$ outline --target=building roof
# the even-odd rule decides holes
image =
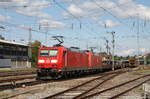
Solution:
[[[22,43],[18,43],[13,41],[1,40],[0,38],[0,44],[1,42],[4,43],[16,45],[27,46],[29,45],[27,45]]]
[[[148,53],[143,56],[150,56],[150,53]]]

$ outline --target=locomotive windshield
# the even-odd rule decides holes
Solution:
[[[47,50],[41,50],[40,52],[40,56],[48,56],[49,51]]]
[[[58,50],[41,50],[40,52],[40,56],[45,56],[56,57],[58,52]]]
[[[49,56],[57,56],[58,50],[49,50]]]

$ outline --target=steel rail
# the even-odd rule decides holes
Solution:
[[[13,82],[26,79],[32,79],[36,78],[36,75],[34,73],[33,75],[29,75],[23,76],[24,75],[20,76],[14,76],[1,79],[0,78],[0,83],[11,82]]]
[[[24,75],[35,74],[37,72],[35,71],[23,71],[21,72],[6,72],[0,73],[0,77],[15,76],[20,75]]]
[[[19,88],[23,86],[21,85],[30,86],[37,85],[38,84],[45,83],[47,82],[37,81],[28,81],[30,82],[26,82],[16,83],[16,85],[12,86],[12,84],[10,84],[0,85],[0,91],[6,90],[9,89]]]
[[[150,81],[150,79],[146,79],[148,80],[145,80],[142,82],[126,90],[116,95],[109,98],[110,99],[115,99],[120,96],[134,89],[138,87],[144,83],[148,81]]]
[[[57,96],[59,96],[67,92],[80,87],[86,84],[90,83],[95,80],[100,79],[106,76],[107,75],[103,76],[102,76],[88,81],[76,86],[63,91],[50,96],[43,98],[45,99],[49,99],[53,98]]]
[[[94,96],[98,95],[107,91],[110,91],[111,90],[122,86],[135,81],[142,78],[149,76],[150,76],[150,74],[146,74],[148,75],[144,75],[136,78],[129,81],[125,82],[122,83],[109,88],[103,90],[92,94],[84,97],[80,99],[85,99],[90,98]]]
[[[47,83],[50,81],[29,81],[31,82],[26,82],[18,83],[15,85],[15,89],[16,88],[22,87],[22,85],[30,86],[39,84],[43,83]],[[7,96],[5,97],[1,97],[2,99],[6,99],[15,97],[22,94],[28,93],[31,91],[27,91],[19,93],[12,95]],[[4,90],[8,89],[13,88],[11,84],[9,84],[2,86],[1,84],[0,87],[0,91],[3,90]],[[58,80],[61,81],[65,81],[63,80]],[[53,82],[55,82],[54,80]],[[69,78],[69,80],[70,80],[70,79]]]
[[[110,77],[98,84],[93,87],[82,93],[77,96],[76,96],[72,99],[79,99],[80,98],[91,91],[98,87],[109,80],[119,75],[120,74],[115,74],[117,75],[114,75]]]
[[[9,95],[5,97],[0,97],[2,99],[7,99],[15,97],[22,94],[26,94],[32,92],[32,91],[36,91],[38,89],[31,89],[31,90],[20,92],[22,93],[18,93],[13,95]]]
[[[53,82],[57,82],[60,81],[58,82],[66,80],[66,79],[52,80],[48,81],[35,81],[37,80],[25,82],[24,81],[22,82],[15,83],[15,85],[11,83],[15,81],[13,78],[15,77],[11,77],[10,79],[2,79],[2,81],[0,81],[0,82],[4,83],[0,85],[0,91],[8,89],[17,88],[22,87],[22,85],[31,86],[43,83]],[[26,79],[30,79],[31,78],[32,80],[32,77],[28,78],[26,78],[23,76],[24,77],[17,80],[17,81]],[[75,78],[70,78],[72,79],[67,79],[68,80],[77,79]],[[10,83],[6,83],[5,85],[5,82],[12,82]],[[16,76],[15,78],[17,79]],[[4,78],[6,78],[5,76]],[[33,78],[34,80],[34,77]]]
[[[68,89],[57,93],[53,95],[43,98],[46,99],[50,99],[54,98],[58,96],[60,96],[65,93],[73,90],[77,88],[81,88],[80,87],[92,82],[93,81],[98,80],[96,79],[101,79],[105,77],[107,76],[105,75],[107,75],[118,73],[122,73],[126,71],[116,71],[118,72],[114,71],[116,72],[110,72],[102,74],[101,75],[101,76],[90,80],[85,82],[81,84]],[[87,91],[91,91],[93,89],[94,88],[92,88]],[[86,92],[84,93],[85,95],[86,93]],[[88,93],[89,92],[87,92],[87,93]]]

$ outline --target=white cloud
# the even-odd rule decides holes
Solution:
[[[140,48],[140,52],[143,53],[145,53],[150,50],[146,48]]]
[[[99,0],[95,1],[89,0],[85,1],[79,0],[61,0],[61,2],[67,2],[71,3],[69,7],[66,9],[70,12],[75,16],[78,17],[87,17],[87,16],[92,18],[93,19],[98,19],[103,15],[105,15],[109,13],[105,11],[103,10],[105,9],[109,11],[109,12],[118,17],[123,18],[138,17],[142,19],[146,19],[145,18],[150,20],[150,7],[140,4],[139,4],[132,0]],[[16,12],[24,15],[37,17],[42,18],[51,18],[51,16],[46,13],[42,12],[42,10],[50,6],[51,5],[50,1],[46,0],[12,0],[12,2],[4,3],[0,3],[0,7],[7,7],[14,8],[17,10]],[[67,17],[73,17],[67,13],[63,13],[64,16]],[[10,7],[12,6],[21,6],[19,7]],[[27,7],[22,7],[25,6]],[[93,12],[95,13],[92,13]]]
[[[137,17],[141,19],[146,19],[144,18],[150,19],[150,8],[145,6],[141,4],[139,4],[135,2],[132,0],[118,0],[116,4],[113,6],[112,7],[110,10],[111,12],[121,18],[122,18]],[[110,2],[112,2],[111,0]],[[107,6],[106,8],[108,8]]]
[[[123,56],[132,55],[136,55],[137,53],[137,49],[129,49],[127,50],[123,50],[117,53],[118,55]],[[146,48],[140,48],[139,50],[140,54],[144,54],[150,50]]]
[[[150,20],[150,7],[144,6],[146,5],[139,4],[135,2],[132,0],[101,0],[97,1],[89,1],[81,2],[81,3],[77,5],[76,3],[76,5],[72,4],[68,7],[68,11],[69,11],[74,15],[79,17],[84,16],[84,17],[89,16],[89,17],[94,16],[94,17],[91,18],[94,19],[92,18],[97,19],[100,17],[104,15],[110,14],[110,13],[116,16],[116,17],[123,18],[137,17],[141,19],[145,19],[146,18]],[[90,13],[93,12],[95,13]],[[96,17],[95,15],[96,13]],[[101,14],[98,14],[99,13]]]
[[[83,17],[83,14],[84,16],[86,12],[82,10],[82,9],[77,6],[73,4],[71,4],[68,9],[68,10],[72,15],[69,14],[65,12],[64,14],[63,12],[63,16],[68,17],[73,17],[74,16],[79,17]]]
[[[8,16],[0,15],[0,21],[6,21],[10,19],[10,16]]]
[[[50,18],[52,17],[48,15],[48,14],[37,11],[31,11],[33,10],[29,8],[30,10],[27,9],[17,10],[17,13],[22,14],[26,16],[31,16],[41,18]]]
[[[99,24],[102,26],[107,27],[111,27],[118,26],[120,24],[117,22],[115,22],[111,20],[107,20],[102,23]]]
[[[1,3],[0,1],[0,8],[5,8],[13,10],[20,14],[27,16],[29,16],[41,18],[50,18],[52,17],[48,14],[43,12],[44,9],[49,7],[51,4],[49,1],[43,0],[12,0],[11,2]]]
[[[63,28],[67,26],[67,25],[61,22],[57,21],[49,20],[44,19],[42,20],[41,20],[37,23],[41,25],[41,28]]]
[[[27,30],[31,28],[31,27],[23,24],[19,26],[19,28],[26,29],[27,29]]]
[[[51,18],[51,16],[47,14],[42,12],[42,10],[50,6],[50,2],[44,0],[40,1],[36,1],[38,0],[30,2],[29,2],[28,6],[24,8],[20,8],[16,10],[17,13],[22,14],[27,16],[31,16],[41,18]]]
[[[136,50],[134,49],[127,49],[129,50],[124,50],[120,52],[118,52],[118,55],[125,56],[134,54]]]
[[[30,1],[28,0],[12,0],[12,3],[16,3],[14,4],[19,5],[21,6],[22,4],[22,6],[28,3]]]
[[[61,0],[61,1],[70,3],[74,2],[78,3],[82,0]]]
[[[103,1],[105,0],[100,0],[102,1],[93,1],[89,2],[91,1],[85,2],[83,3],[82,7],[89,10],[93,10],[102,9],[99,7],[107,8],[111,8],[115,6],[115,3],[107,0]]]
[[[85,2],[82,4],[82,8],[84,8],[88,10],[93,10],[98,9],[98,5],[97,7],[93,2],[91,2],[87,1],[89,2]]]
[[[22,7],[28,4],[29,2],[29,0],[10,0],[10,2],[0,2],[0,8],[3,8],[12,9],[10,10],[15,9],[19,7]]]

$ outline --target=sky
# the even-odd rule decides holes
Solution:
[[[41,41],[43,45],[51,46],[57,43],[57,41],[53,40],[51,36],[64,36],[64,46],[69,47],[73,46],[78,47],[82,49],[87,49],[90,47],[96,47],[95,52],[102,52],[106,51],[106,38],[109,42],[109,45],[112,51],[112,36],[110,32],[115,32],[115,54],[120,56],[137,55],[139,47],[139,54],[145,54],[150,52],[150,28],[150,0],[0,0],[0,35],[4,36],[7,40],[14,41],[22,43],[29,43],[29,29],[31,29],[32,38],[32,42],[36,40]],[[139,44],[137,37],[139,34]]]

